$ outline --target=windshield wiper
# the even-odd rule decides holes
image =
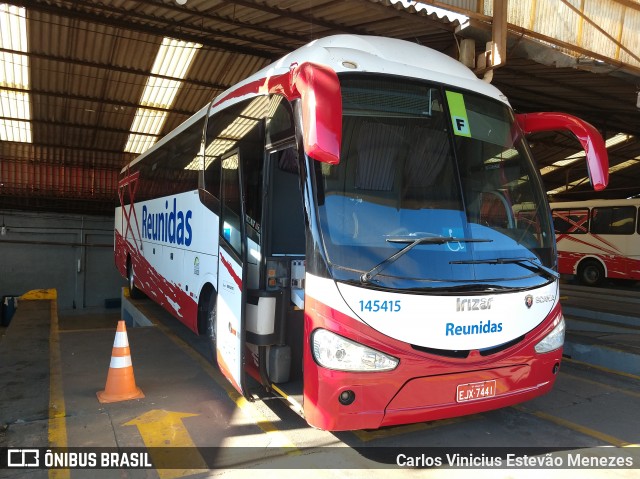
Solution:
[[[517,264],[525,268],[543,275],[550,279],[560,279],[560,274],[552,269],[534,261],[538,258],[530,257],[514,257],[512,258],[500,258],[481,260],[470,260],[450,261],[450,264]]]
[[[490,242],[494,240],[490,239],[462,238],[439,236],[428,236],[415,238],[411,236],[386,237],[386,241],[392,243],[408,243],[407,245],[366,272],[362,274],[360,278],[361,282],[368,282],[385,268],[394,262],[413,248],[418,245],[423,244],[444,244],[454,242],[464,243],[471,242]]]

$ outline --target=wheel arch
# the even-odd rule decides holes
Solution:
[[[207,280],[202,286],[200,292],[198,300],[198,314],[197,321],[198,335],[204,335],[207,331],[207,311],[210,299],[216,295],[217,293],[216,289],[211,281]]]
[[[592,257],[588,257],[579,262],[577,266],[577,274],[576,276],[579,282],[587,286],[597,286],[599,285],[608,278],[608,274],[606,265],[600,258]]]
[[[575,266],[575,274],[578,274],[582,266],[589,261],[593,261],[598,262],[603,269],[605,277],[608,277],[608,269],[606,264],[600,257],[593,255],[586,255],[577,262]]]

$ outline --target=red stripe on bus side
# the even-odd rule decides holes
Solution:
[[[226,259],[222,253],[221,251],[219,255],[220,259],[220,260],[227,270],[240,290],[242,290],[242,283],[241,279],[235,272],[231,263]]]

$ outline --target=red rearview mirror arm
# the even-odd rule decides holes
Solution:
[[[340,160],[340,150],[342,130],[342,101],[339,81],[335,71],[325,66],[311,63],[303,63],[292,70],[292,84],[300,95],[302,106],[303,130],[303,142],[306,153],[316,160],[331,164],[338,164]]]
[[[607,186],[609,178],[609,168],[608,155],[603,138],[594,126],[574,116],[562,113],[547,112],[539,113],[516,114],[516,119],[520,127],[526,135],[542,131],[548,131],[567,130],[574,134],[581,144],[585,151],[589,177],[594,190],[598,191],[602,190]]]

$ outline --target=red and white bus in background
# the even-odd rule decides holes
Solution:
[[[597,200],[551,203],[552,212],[558,252],[558,266],[560,274],[573,274],[585,285],[598,285],[606,278],[639,281],[640,277],[640,221],[638,217],[638,210],[640,199],[617,199],[615,200]]]
[[[555,240],[542,181],[523,135],[542,130],[567,129],[585,144],[593,187],[603,189],[609,178],[604,142],[593,127],[572,116],[554,113],[514,115],[505,97],[454,59],[427,48],[400,40],[342,34],[314,41],[229,89],[122,170],[119,188],[121,206],[116,209],[115,259],[133,294],[140,290],[163,306],[196,333],[209,336],[220,369],[237,390],[250,399],[256,383],[299,404],[309,424],[327,430],[363,429],[464,415],[511,405],[550,391],[562,358],[564,321],[559,303]],[[511,205],[532,204],[527,221],[517,218]]]

